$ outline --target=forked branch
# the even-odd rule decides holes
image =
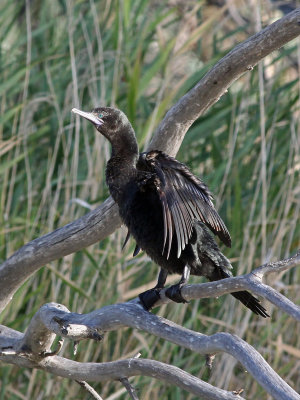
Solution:
[[[135,358],[108,363],[80,363],[57,356],[55,351],[51,351],[51,346],[56,335],[76,341],[87,339],[93,339],[100,342],[105,332],[127,327],[144,331],[202,355],[226,352],[239,361],[243,366],[264,389],[276,399],[285,400],[300,399],[299,395],[275,372],[258,352],[246,342],[234,335],[227,333],[219,333],[209,336],[184,328],[170,321],[147,312],[139,303],[138,298],[128,302],[104,307],[87,314],[81,314],[71,313],[65,306],[53,303],[46,304],[36,313],[24,335],[5,327],[0,328],[0,360],[18,365],[39,368],[57,375],[80,381],[96,381],[121,379],[139,375],[150,376],[178,386],[196,395],[201,396],[206,399],[239,399],[238,395],[216,388],[189,374],[175,367],[152,360],[146,360]],[[214,283],[194,285],[190,285],[183,289],[183,294],[188,298],[193,298],[213,297],[239,290],[249,288],[249,280],[252,291],[265,295],[271,289],[275,299],[273,303],[280,308],[288,312],[300,321],[300,309],[289,300],[267,285],[261,289],[261,279],[264,274],[286,270],[300,264],[300,251],[294,257],[274,263],[265,265],[256,269],[252,273],[239,277],[225,279]]]

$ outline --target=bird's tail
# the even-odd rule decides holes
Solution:
[[[237,292],[231,293],[231,295],[240,301],[248,308],[253,312],[256,314],[261,316],[265,318],[269,316],[265,308],[260,304],[260,300],[255,297],[250,293],[247,291],[241,291]]]
[[[231,293],[231,295],[240,301],[248,308],[253,312],[256,314],[261,316],[265,318],[270,316],[269,315],[266,309],[260,304],[260,300],[255,297],[250,293],[247,291],[237,291],[239,292],[235,292]],[[219,275],[217,279],[210,279],[213,280],[217,280],[231,277],[231,275],[223,270],[224,269],[218,269],[218,275]]]

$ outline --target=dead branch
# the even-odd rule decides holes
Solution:
[[[130,383],[128,379],[129,378],[121,378],[120,381],[124,386],[126,389],[132,400],[139,400],[135,390],[133,386]]]
[[[109,380],[121,380],[128,377],[142,375],[152,377],[180,387],[204,399],[211,400],[220,400],[222,399],[235,400],[243,398],[230,392],[216,388],[200,379],[195,377],[176,367],[153,360],[148,360],[136,358],[132,358],[119,361],[102,363],[82,363],[70,360],[56,355],[44,357],[43,355],[32,354],[29,349],[21,351],[20,349],[25,348],[24,343],[24,336],[20,332],[14,331],[4,326],[0,326],[0,361],[28,368],[37,368],[56,375],[82,382],[88,381],[99,382]],[[58,311],[59,318],[62,317],[60,308],[55,304],[50,304],[42,307],[38,312],[38,314],[46,313],[50,312],[52,316]],[[135,304],[135,308],[138,312],[142,311],[148,313],[139,306]],[[80,324],[83,332],[85,330],[84,326]]]
[[[218,297],[224,294],[245,290],[249,290],[253,293],[267,300],[272,303],[280,309],[290,315],[296,320],[300,322],[300,307],[296,305],[290,300],[269,285],[262,283],[262,278],[270,273],[277,273],[286,271],[300,264],[300,249],[294,256],[277,262],[266,264],[255,269],[249,274],[237,276],[238,277],[223,279],[218,281],[200,284],[187,285],[182,288],[182,296],[188,301],[195,299],[215,297]],[[160,292],[161,299],[155,303],[155,307],[164,304],[172,302],[165,294],[167,288]],[[139,301],[138,300],[132,300],[132,302]]]
[[[53,303],[45,304],[33,317],[24,335],[4,326],[0,327],[0,360],[18,365],[39,368],[57,375],[80,381],[97,381],[111,379],[117,379],[121,380],[131,376],[142,375],[151,376],[183,388],[194,394],[200,395],[208,399],[233,398],[231,393],[215,388],[177,368],[152,360],[140,360],[136,358],[109,363],[80,363],[56,356],[57,351],[50,353],[52,344],[56,335],[76,341],[87,339],[101,341],[104,333],[126,327],[142,330],[202,355],[215,354],[225,352],[237,359],[243,366],[264,389],[276,399],[300,399],[299,395],[283,380],[276,373],[256,350],[237,336],[226,333],[219,333],[209,336],[184,328],[170,321],[152,314],[144,310],[137,298],[129,302],[104,307],[87,314],[71,313],[65,306]],[[251,288],[254,293],[261,293],[261,279],[266,274],[286,270],[300,264],[300,250],[295,256],[275,263],[266,264],[256,269],[250,274],[206,284],[190,285],[183,289],[183,295],[188,299],[195,298],[214,297],[234,291]],[[273,303],[300,321],[300,308],[269,286],[264,285],[276,300]],[[171,301],[163,296],[162,302]],[[264,292],[263,296],[268,298],[268,292]]]
[[[184,328],[170,321],[147,312],[139,304],[127,303],[107,306],[87,314],[81,314],[71,313],[61,306],[53,303],[43,305],[37,313],[35,319],[32,323],[36,330],[36,341],[39,333],[42,342],[45,329],[70,339],[77,340],[92,336],[92,332],[117,330],[124,326],[142,330],[203,355],[225,352],[235,357],[266,391],[276,399],[299,399],[300,397],[284,380],[280,378],[259,353],[251,346],[236,336],[226,333],[218,333],[211,336],[207,336]],[[44,352],[37,354],[35,350],[35,343],[26,335],[16,333],[14,338],[8,337],[3,340],[7,328],[3,327],[0,351],[0,360],[22,366],[38,368],[58,375],[81,381],[95,381],[110,380],[139,375],[145,375],[154,377],[183,388],[192,393],[204,396],[209,399],[222,398],[231,398],[229,392],[221,391],[175,367],[152,360],[142,360],[136,358],[108,363],[81,363],[65,359],[59,356],[43,357]],[[36,326],[36,320],[40,320],[40,326]],[[215,397],[221,394],[226,397]]]
[[[198,84],[177,102],[168,112],[156,131],[149,148],[162,150],[174,156],[177,152],[186,133],[191,124],[223,95],[229,86],[244,73],[252,70],[255,65],[268,54],[284,45],[300,34],[300,7],[289,14],[275,22],[237,46],[223,58],[200,80]],[[101,206],[75,221],[48,234],[34,240],[25,245],[4,262],[0,268],[0,312],[5,308],[20,285],[32,274],[45,264],[59,258],[77,251],[103,239],[116,230],[121,224],[117,208],[112,199],[108,198]]]
[[[88,382],[76,380],[77,383],[88,392],[91,396],[97,400],[103,400],[103,398],[88,384],[86,383]]]

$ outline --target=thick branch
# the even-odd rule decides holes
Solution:
[[[130,302],[108,306],[84,315],[72,313],[64,306],[54,303],[46,304],[35,314],[24,335],[5,327],[0,327],[0,360],[6,362],[29,367],[34,367],[79,381],[86,381],[127,378],[131,376],[140,375],[152,376],[183,388],[194,394],[210,399],[232,399],[233,394],[214,388],[198,379],[175,367],[150,360],[140,360],[134,359],[102,364],[86,363],[79,363],[56,356],[57,352],[50,349],[56,334],[73,340],[92,339],[101,341],[103,332],[128,327],[140,329],[200,354],[214,354],[220,352],[226,352],[236,358],[263,387],[276,399],[300,399],[298,395],[280,378],[257,351],[238,337],[225,333],[220,333],[210,336],[203,335],[184,328],[172,322],[149,313],[140,306],[138,298]],[[261,283],[262,276],[269,273],[286,270],[300,263],[300,251],[294,256],[276,263],[263,265],[249,274],[242,276],[205,284],[185,286],[182,291],[186,299],[218,296],[222,294],[240,290],[249,289],[268,298],[268,292],[272,291],[270,301],[286,311],[300,321],[300,308],[271,288]],[[171,301],[162,295],[162,302]]]
[[[48,234],[34,240],[25,245],[12,255],[0,268],[0,312],[4,309],[6,305],[11,299],[14,293],[23,282],[32,274],[45,264],[49,262],[79,250],[95,242],[104,238],[113,233],[115,229],[121,225],[117,207],[111,198],[108,198],[100,207],[71,223]]]
[[[175,147],[177,152],[187,131],[194,121],[210,107],[217,102],[230,86],[230,85],[247,71],[251,71],[258,62],[275,50],[278,49],[296,37],[300,34],[300,7],[238,45],[223,58],[199,81],[197,85],[184,96],[169,111],[158,128],[150,144],[150,149],[156,149],[163,145]]]
[[[95,363],[78,363],[58,357],[58,360],[51,359],[47,360],[46,370],[57,375],[64,376],[69,378],[68,374],[85,376],[85,380],[100,381],[111,379],[118,379],[121,377],[126,377],[142,375],[151,377],[163,381],[181,388],[191,393],[204,399],[215,400],[227,399],[232,400],[242,399],[243,398],[232,393],[215,387],[205,382],[198,378],[191,375],[177,367],[163,363],[154,360],[140,359],[135,358],[108,363],[97,364]]]
[[[70,313],[62,306],[53,303],[42,306],[32,321],[36,334],[36,340],[38,340],[39,332],[43,336],[45,328],[61,336],[75,340],[91,337],[101,331],[109,331],[127,327],[139,329],[169,341],[199,354],[210,354],[225,352],[237,359],[262,387],[276,399],[285,400],[300,399],[299,395],[282,379],[275,372],[254,348],[236,336],[226,333],[218,333],[211,336],[207,336],[182,327],[170,321],[147,312],[139,304],[127,303],[107,306],[87,314]],[[151,371],[134,369],[139,365],[139,359],[127,360],[119,361],[118,368],[110,368],[114,363],[95,364],[91,363],[78,363],[68,360],[64,360],[55,356],[44,358],[35,353],[30,357],[23,353],[12,354],[13,349],[25,349],[29,347],[33,348],[34,344],[26,334],[18,339],[16,337],[7,339],[6,346],[10,343],[11,349],[4,351],[0,349],[0,359],[6,362],[24,365],[41,368],[50,372],[73,379],[87,381],[120,378],[120,374],[126,377],[142,374],[154,376],[153,371],[157,373],[156,367]],[[167,366],[166,374],[174,372],[174,380],[179,370],[175,367]],[[177,382],[175,384],[186,389],[191,388],[192,382],[179,378],[184,383],[189,382],[185,387]],[[157,379],[167,379],[165,375],[160,377],[156,374]],[[36,321],[40,321],[40,325],[36,325]],[[29,330],[34,329],[29,326]]]
[[[38,368],[55,375],[78,381],[89,381],[100,382],[110,380],[119,380],[125,377],[129,377],[142,375],[151,377],[181,388],[195,395],[208,400],[240,400],[242,397],[227,391],[217,388],[186,372],[177,367],[153,360],[132,358],[113,362],[97,363],[83,363],[70,360],[59,356],[47,357],[39,362],[34,362],[21,356],[10,357],[3,357],[0,352],[0,360],[29,368]]]
[[[187,130],[196,119],[222,96],[228,87],[245,72],[251,69],[263,58],[300,34],[300,10],[299,8],[266,28],[239,45],[218,62],[200,81],[197,85],[174,105],[169,111],[160,125],[149,147],[160,149],[172,155],[176,154]],[[22,247],[0,266],[0,312],[4,309],[17,289],[29,276],[46,263],[79,250],[105,238],[119,227],[121,223],[117,209],[110,197],[98,208],[79,219],[40,238],[34,240]]]

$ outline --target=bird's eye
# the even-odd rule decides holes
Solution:
[[[98,116],[99,118],[103,118],[103,114],[101,113],[99,113]]]

